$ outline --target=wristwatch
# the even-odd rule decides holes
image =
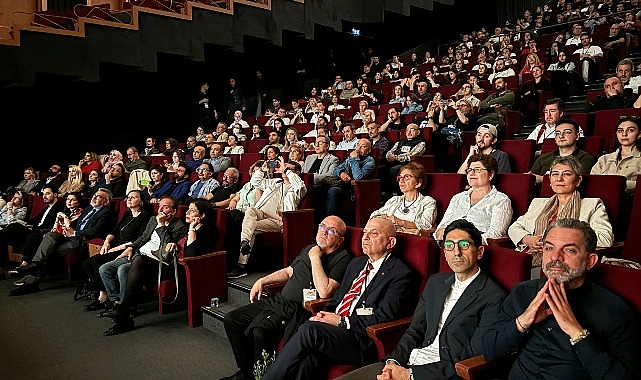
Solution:
[[[338,324],[338,327],[345,329],[347,328],[347,324],[344,316],[342,316]]]

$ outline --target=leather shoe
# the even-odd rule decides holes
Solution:
[[[91,303],[87,305],[84,307],[84,311],[95,311],[105,309],[113,302],[111,301],[107,299],[107,300],[103,302],[99,301],[99,299],[96,299]]]
[[[119,321],[110,328],[104,332],[104,336],[109,336],[121,334],[131,331],[135,328],[135,324],[133,319],[129,318],[129,319]]]
[[[36,283],[26,283],[21,286],[19,286],[9,291],[9,296],[13,296],[24,295],[37,292],[40,290],[39,286],[39,282],[34,282]]]
[[[37,272],[41,270],[41,266],[39,262],[33,262],[28,265],[24,266],[19,266],[15,268],[18,272],[19,273],[24,275],[27,274],[32,274]]]

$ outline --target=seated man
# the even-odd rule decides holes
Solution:
[[[349,263],[339,290],[325,306],[324,311],[320,311],[299,327],[295,334],[283,347],[272,364],[268,368],[262,380],[279,379],[324,379],[329,365],[347,364],[363,366],[377,360],[376,344],[366,333],[367,326],[410,315],[416,306],[416,288],[418,284],[418,276],[403,262],[391,252],[396,243],[396,231],[392,222],[382,218],[374,218],[369,220],[363,231],[362,243],[363,255],[353,258]]]
[[[611,76],[605,80],[603,85],[604,95],[600,95],[591,101],[587,108],[587,112],[594,112],[602,110],[606,110],[628,108],[633,108],[631,107],[639,108],[637,103],[638,99],[633,95],[624,92],[624,88],[620,78],[616,76]]]
[[[224,171],[231,166],[232,162],[231,158],[223,155],[223,149],[220,144],[214,143],[210,149],[210,158],[203,161],[204,162],[209,162],[213,167],[214,173],[220,172],[224,172]]]
[[[376,375],[382,372],[384,379],[447,379],[456,377],[455,363],[480,354],[482,349],[482,338],[488,327],[497,317],[505,292],[479,268],[478,261],[482,259],[484,248],[480,231],[470,222],[462,219],[455,221],[448,225],[445,232],[444,249],[445,257],[453,273],[442,272],[432,275],[428,280],[409,327],[401,338],[395,349],[380,362],[361,368],[341,377],[341,380],[358,379],[374,379]]]
[[[528,174],[533,174],[536,178],[536,183],[541,183],[545,174],[550,170],[550,166],[554,159],[560,156],[564,156],[573,155],[581,163],[583,170],[583,174],[589,174],[591,169],[595,162],[595,158],[590,154],[582,150],[578,149],[577,142],[579,138],[580,125],[575,121],[568,118],[564,118],[559,120],[555,126],[555,139],[558,149],[552,152],[542,154],[537,158]]]
[[[400,169],[403,164],[412,160],[415,156],[423,154],[427,147],[427,143],[422,136],[418,124],[412,123],[406,127],[406,137],[396,142],[390,150],[386,154],[387,163],[379,166],[378,171],[378,176],[381,180],[382,199],[385,201],[390,198],[393,192],[399,193],[398,185],[395,181]]]
[[[173,174],[173,179],[164,183],[161,188],[151,194],[150,203],[159,203],[161,197],[165,195],[169,195],[181,201],[188,195],[191,185],[189,179],[191,175],[191,169],[183,162],[181,162],[176,170]]]
[[[495,126],[490,124],[483,124],[477,128],[476,143],[470,147],[468,156],[460,167],[457,172],[461,174],[465,174],[468,167],[467,160],[470,157],[475,154],[485,154],[490,155],[495,158],[498,164],[498,173],[511,173],[511,168],[509,158],[505,152],[495,148],[496,143],[498,140],[497,136],[498,132]]]
[[[302,169],[303,173],[314,173],[314,187],[319,186],[323,178],[331,175],[336,166],[339,164],[339,158],[329,152],[330,140],[328,136],[318,136],[313,147],[315,151],[315,153],[306,156],[304,165]]]
[[[331,177],[325,177],[335,179],[335,182],[330,184],[323,183],[324,191],[317,191],[320,196],[326,195],[326,215],[341,215],[340,208],[341,203],[344,198],[349,198],[351,193],[351,181],[369,178],[374,172],[375,168],[375,159],[370,155],[371,149],[371,144],[368,139],[363,138],[358,140],[358,144],[355,149],[351,151],[348,158],[337,166],[334,170]]]
[[[259,153],[264,154],[266,153],[267,149],[271,146],[275,146],[279,148],[279,150],[283,150],[283,144],[280,143],[280,137],[277,131],[270,131],[270,132],[268,136],[268,144],[264,146],[264,147],[260,149]]]
[[[510,110],[514,109],[516,100],[516,93],[507,87],[507,79],[499,77],[494,80],[494,84],[495,92],[492,93],[480,102],[478,113],[479,116],[477,120],[478,124],[488,123],[496,125],[499,130],[503,129],[505,126],[505,119],[503,114],[505,110]]]
[[[637,356],[641,346],[638,315],[628,304],[617,295],[590,280],[586,274],[599,260],[596,250],[597,236],[588,223],[574,219],[558,219],[547,228],[543,236],[543,248],[542,269],[548,279],[535,279],[517,284],[502,303],[500,314],[483,338],[483,355],[489,361],[516,352],[516,359],[509,373],[509,379],[555,378],[560,379],[637,379],[641,377],[641,363]]]
[[[272,169],[267,168],[266,161],[260,169],[253,174],[250,180],[254,186],[263,193],[254,206],[246,210],[243,219],[240,240],[240,253],[237,266],[233,271],[227,273],[228,278],[232,279],[247,276],[247,266],[254,241],[256,233],[273,231],[282,232],[283,228],[282,219],[282,212],[296,210],[307,190],[303,181],[298,175],[301,171],[300,164],[294,161],[285,162],[281,156],[278,167],[273,172],[282,174],[282,178],[269,178],[268,172]]]
[[[343,140],[338,143],[336,147],[337,150],[345,150],[356,149],[358,142],[358,140],[355,134],[356,127],[351,123],[347,123],[342,130],[344,136]]]
[[[206,198],[221,185],[218,180],[213,177],[214,173],[213,166],[208,162],[202,162],[195,170],[198,175],[198,180],[192,183],[187,195],[181,203],[184,204],[188,204],[194,199],[201,198],[210,199],[212,198]]]
[[[112,194],[108,189],[100,188],[93,196],[90,201],[90,206],[84,208],[80,216],[64,229],[64,233],[52,232],[45,234],[30,265],[17,267],[18,272],[22,274],[31,274],[21,285],[10,291],[10,295],[21,295],[39,291],[39,284],[46,274],[49,260],[53,255],[66,255],[80,252],[87,249],[86,239],[103,238],[110,232],[116,222],[111,209],[107,207],[112,198]]]
[[[192,171],[197,171],[197,170],[201,165],[204,161],[205,153],[206,152],[205,147],[201,146],[195,146],[193,149],[192,153],[192,157],[187,160],[186,159],[186,164],[189,166]],[[213,166],[212,169],[213,171]]]
[[[339,287],[351,256],[343,247],[346,225],[339,217],[329,216],[323,220],[318,229],[315,244],[307,245],[287,268],[281,269],[257,280],[250,291],[250,304],[231,311],[225,316],[224,325],[237,364],[240,370],[232,376],[222,379],[253,379],[253,366],[256,361],[261,359],[263,350],[269,353],[275,351],[281,338],[286,342],[302,322],[311,316],[303,307],[303,291],[312,283],[311,289],[317,290],[318,298],[330,298]],[[286,281],[284,288],[272,298],[260,298],[265,285]]]

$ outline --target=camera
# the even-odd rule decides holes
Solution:
[[[269,160],[271,161],[267,161],[267,168],[272,169],[274,169],[278,167],[278,162],[274,160]]]

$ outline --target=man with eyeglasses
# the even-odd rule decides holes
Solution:
[[[413,312],[417,301],[418,276],[400,259],[391,252],[396,243],[396,230],[392,222],[386,219],[376,217],[370,219],[363,230],[361,245],[364,254],[352,259],[347,268],[339,290],[334,295],[324,308],[299,327],[290,340],[284,344],[275,361],[268,368],[262,380],[281,379],[322,379],[326,377],[329,366],[345,364],[362,366],[373,363],[377,358],[376,344],[368,335],[366,331],[368,326],[389,321],[409,315]]]
[[[126,163],[124,161],[124,166],[126,173],[130,173],[135,170],[148,170],[149,165],[144,159],[140,158],[139,152],[137,148],[131,145],[126,151],[127,159]]]
[[[530,171],[525,174],[535,174],[536,183],[541,183],[545,174],[549,172],[551,163],[559,156],[566,156],[573,155],[581,164],[583,168],[583,174],[589,174],[591,169],[595,162],[595,158],[590,154],[582,150],[578,149],[577,142],[579,138],[580,125],[575,121],[568,118],[563,118],[558,121],[555,128],[555,141],[558,148],[554,151],[542,154],[535,161]]]
[[[314,147],[315,153],[306,156],[302,171],[304,173],[314,173],[314,187],[320,186],[322,179],[331,175],[336,167],[339,163],[339,158],[329,152],[330,143],[331,141],[328,136],[316,136]]]
[[[229,279],[239,278],[247,275],[247,267],[254,242],[256,234],[262,232],[283,232],[282,212],[297,210],[300,201],[305,195],[307,191],[305,184],[299,175],[301,168],[298,162],[290,160],[286,162],[281,156],[275,169],[266,167],[268,162],[264,162],[260,169],[253,173],[250,181],[262,194],[254,206],[245,210],[240,235],[240,253],[236,267],[226,275]],[[275,174],[281,174],[280,178],[274,178],[269,174],[272,169]],[[227,196],[225,208],[230,202],[229,196],[231,193]]]
[[[195,170],[199,179],[192,184],[185,199],[180,203],[185,204],[189,204],[194,199],[200,198],[207,199],[206,197],[212,195],[210,194],[221,185],[213,176],[214,175],[213,166],[208,162],[204,162]]]
[[[286,343],[301,323],[312,315],[302,306],[304,301],[312,298],[304,298],[306,293],[315,294],[320,298],[331,297],[340,285],[351,256],[343,247],[346,224],[335,215],[324,218],[317,231],[315,243],[304,247],[291,265],[256,280],[250,291],[250,304],[236,309],[226,314],[224,322],[226,334],[229,340],[239,370],[236,374],[222,379],[253,379],[253,364],[262,357],[262,351],[271,352],[276,351],[281,337]],[[278,282],[286,282],[282,290],[273,297],[262,297],[265,286]]]
[[[411,161],[413,157],[424,154],[427,146],[418,125],[413,122],[406,127],[406,136],[395,143],[391,149],[386,154],[387,163],[378,167],[378,175],[381,180],[382,200],[385,202],[395,193],[401,192],[395,180],[403,164]]]
[[[213,207],[227,208],[231,200],[231,195],[239,191],[242,185],[239,181],[240,174],[237,168],[233,167],[229,167],[223,174],[222,182],[221,186],[215,188],[208,194],[203,197],[203,198],[211,201]]]
[[[498,164],[498,173],[511,173],[511,168],[508,155],[505,152],[495,148],[495,145],[498,140],[497,136],[498,132],[495,126],[488,124],[483,124],[477,128],[477,133],[475,138],[476,144],[470,146],[469,154],[460,167],[457,172],[460,174],[465,174],[468,167],[467,161],[472,155],[479,154],[483,154],[490,155],[495,158]]]
[[[108,206],[112,198],[112,194],[110,190],[101,187],[91,198],[89,206],[84,208],[79,217],[71,222],[69,226],[64,229],[63,233],[55,232],[46,233],[36,251],[32,261],[29,265],[17,267],[19,274],[29,275],[21,285],[10,291],[10,295],[21,295],[39,291],[39,283],[46,276],[49,259],[54,255],[63,256],[80,252],[87,249],[86,241],[95,238],[105,238],[114,226],[116,222],[112,210]]]
[[[490,325],[498,315],[505,293],[478,265],[483,256],[484,250],[480,231],[470,222],[462,219],[454,221],[446,228],[443,246],[445,258],[452,272],[436,273],[429,278],[415,311],[410,325],[393,351],[384,357],[382,361],[356,370],[344,376],[340,380],[374,379],[379,374],[388,379],[447,379],[456,377],[455,363],[462,360],[481,354],[482,348],[481,340]]]

